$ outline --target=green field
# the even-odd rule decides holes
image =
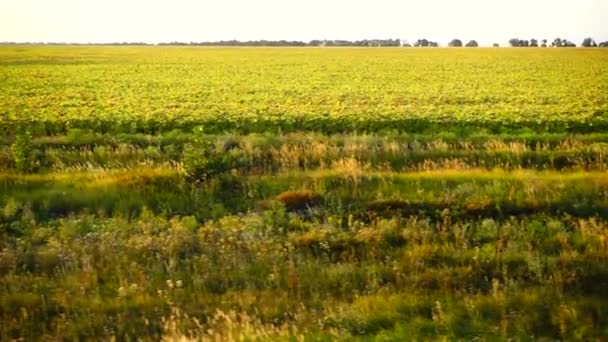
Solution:
[[[302,130],[329,133],[395,130],[413,132],[444,130],[448,123],[451,130],[471,128],[493,131],[518,130],[528,128],[539,131],[583,133],[608,131],[608,76],[605,71],[608,55],[603,49],[573,50],[549,49],[413,49],[203,48],[135,48],[63,47],[19,48],[3,47],[0,51],[1,82],[0,87],[0,121],[5,131],[24,123],[46,133],[64,133],[71,128],[95,129],[100,132],[155,133],[177,129],[188,130],[201,125],[209,134],[230,131],[242,133],[285,132]]]
[[[0,46],[0,340],[84,340],[88,339],[197,340],[601,340],[608,335],[608,51],[600,49],[420,48],[263,48]]]

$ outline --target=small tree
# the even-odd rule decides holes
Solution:
[[[454,39],[448,43],[448,46],[451,47],[462,47],[463,45],[462,41],[458,39]]]
[[[584,47],[597,47],[597,45],[595,41],[591,38],[589,37],[584,39],[581,45]]]
[[[534,39],[531,39],[530,42],[530,46],[533,47],[538,47],[538,40]]]
[[[494,42],[493,47],[497,48],[495,47],[499,47],[501,46],[497,43],[495,43]]]
[[[563,45],[561,38],[557,37],[559,38],[554,39],[554,40],[551,45],[553,47],[562,47]]]
[[[470,40],[466,45],[466,47],[478,47],[478,43],[474,40]]]
[[[541,47],[547,47],[547,39],[543,39],[541,42],[542,42]]]

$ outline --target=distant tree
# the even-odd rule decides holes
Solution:
[[[521,40],[520,42],[520,46],[523,47],[528,47],[530,46],[530,42],[527,40]]]
[[[469,47],[478,47],[478,44],[475,40],[471,40],[464,46]]]
[[[561,38],[557,37],[559,38],[555,38],[553,42],[551,44],[552,47],[562,47],[563,45]]]
[[[604,41],[606,42],[602,42],[597,45],[600,47],[608,47],[608,41]]]
[[[562,47],[576,47],[576,44],[566,39],[563,39],[561,43],[562,43]]]
[[[591,38],[589,37],[584,39],[581,45],[584,47],[597,47],[597,45],[595,41]]]
[[[530,42],[530,46],[533,47],[538,47],[538,40],[534,39],[531,39]]]
[[[312,40],[307,44],[310,46],[321,46],[323,43],[323,41],[319,40]]]
[[[463,45],[462,41],[458,39],[454,39],[448,43],[448,46],[451,47],[462,47]]]
[[[414,43],[414,47],[437,47],[440,45],[436,42],[430,41],[426,39],[419,39]]]
[[[349,43],[344,42],[341,44],[346,44],[356,46],[374,47],[389,46],[401,46],[401,43],[399,39],[363,39],[365,40],[360,40],[352,42],[347,42]]]
[[[520,45],[520,39],[516,38],[513,38],[509,40],[509,44],[513,47],[519,47]]]
[[[541,47],[547,47],[547,39],[543,39],[541,42],[542,42]]]
[[[386,46],[390,46],[395,47],[401,46],[401,40],[399,39],[386,39],[385,42]]]
[[[415,47],[428,47],[429,45],[429,41],[426,39],[418,39],[414,44]]]
[[[495,43],[494,42],[493,47],[499,47],[501,46],[497,43]]]

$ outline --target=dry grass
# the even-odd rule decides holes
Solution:
[[[354,158],[344,158],[340,159],[333,163],[332,169],[343,175],[344,177],[349,178],[355,183],[358,183],[359,178],[366,174],[367,172],[371,170],[371,165],[368,163],[363,163],[358,160]]]
[[[297,191],[287,191],[280,194],[276,196],[275,200],[283,203],[288,211],[299,211],[308,209],[320,204],[323,198],[320,195],[308,190],[299,190]]]
[[[197,319],[184,314],[177,308],[173,308],[170,317],[163,320],[163,325],[164,331],[161,341],[168,342],[183,342],[198,341],[229,342],[252,341],[275,341],[279,340],[300,341],[304,340],[303,335],[299,335],[296,327],[285,324],[278,326],[262,322],[261,320],[246,313],[233,311],[233,310],[226,312],[218,310],[208,323],[203,324]],[[185,325],[192,327],[188,329],[180,328]]]
[[[498,151],[516,153],[521,153],[529,151],[529,149],[527,145],[521,142],[506,142],[499,140],[489,140],[484,145],[485,149],[491,151]]]

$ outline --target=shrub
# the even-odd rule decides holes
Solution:
[[[202,141],[195,144],[188,144],[184,149],[183,161],[185,170],[188,177],[199,181],[203,181],[213,173],[214,169],[214,165],[211,159],[213,144],[209,141]]]
[[[247,164],[247,159],[242,150],[237,146],[241,145],[225,144],[221,149],[217,149],[213,141],[206,139],[197,139],[193,144],[189,144],[184,147],[183,159],[184,167],[187,175],[191,180],[200,181],[204,181],[211,177],[242,167]]]
[[[11,150],[13,155],[15,166],[16,169],[21,172],[31,172],[35,171],[37,164],[35,159],[34,150],[32,143],[32,137],[30,131],[25,131],[25,132],[18,134],[14,142],[11,146]]]

